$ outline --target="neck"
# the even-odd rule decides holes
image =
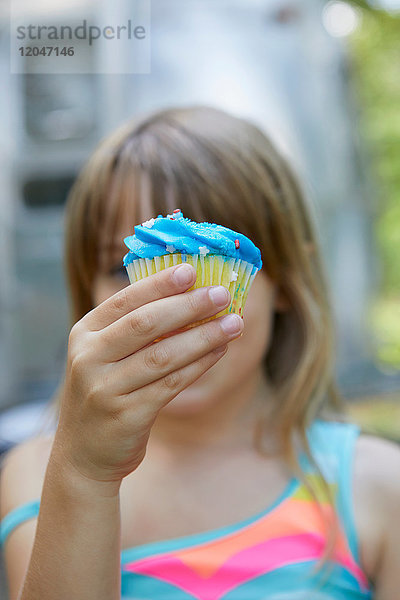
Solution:
[[[219,398],[214,402],[207,403],[205,408],[193,413],[175,414],[166,410],[160,412],[152,428],[149,444],[149,449],[158,447],[165,448],[172,452],[196,453],[207,448],[212,451],[253,446],[254,427],[261,414],[265,414],[266,408],[272,401],[272,390],[260,368],[241,385],[225,392],[223,398]]]

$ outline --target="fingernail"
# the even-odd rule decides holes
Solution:
[[[242,318],[235,314],[231,314],[226,316],[221,319],[221,327],[225,333],[230,334],[234,334],[240,332],[241,326]]]
[[[224,306],[226,305],[228,301],[229,293],[227,289],[225,287],[221,286],[214,286],[216,287],[211,287],[209,290],[209,296],[212,302],[217,306]]]
[[[180,286],[187,285],[193,280],[193,269],[190,265],[182,264],[177,267],[173,273],[175,280]]]

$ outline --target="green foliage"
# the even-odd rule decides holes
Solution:
[[[374,331],[377,342],[376,359],[382,365],[391,366],[395,368],[400,366],[400,303],[398,299],[378,298],[370,308],[369,321]]]
[[[383,11],[375,11],[362,9],[361,25],[351,37],[350,44],[353,72],[353,79],[360,105],[360,116],[361,132],[368,147],[369,163],[373,177],[378,183],[379,196],[375,201],[378,216],[375,226],[377,241],[381,255],[383,268],[382,291],[386,294],[399,294],[400,286],[400,19]]]
[[[381,11],[372,10],[365,2],[357,1],[361,16],[361,24],[349,40],[353,82],[359,104],[361,133],[368,150],[368,162],[372,177],[377,183],[378,196],[374,199],[376,219],[374,224],[376,239],[382,267],[382,286],[370,314],[371,324],[377,343],[377,361],[396,368],[400,368],[400,17]]]

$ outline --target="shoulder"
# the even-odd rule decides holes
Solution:
[[[400,466],[400,444],[383,438],[368,434],[361,433],[357,439],[355,459],[358,470],[363,470],[366,474],[382,480],[384,482],[389,485],[398,488],[399,486],[397,479],[388,478],[388,475],[392,475]]]
[[[4,519],[11,511],[40,498],[54,435],[33,438],[13,448],[2,458],[0,476],[0,519]],[[12,530],[8,534],[5,546],[4,557],[8,583],[10,599],[19,597],[21,585],[28,567],[35,536],[37,517],[30,518],[13,524]]]
[[[47,465],[51,450],[54,437],[52,434],[47,436],[38,436],[14,447],[9,451],[5,455],[2,459],[0,473],[0,518],[2,518],[13,509],[23,504],[31,501],[40,498]]]
[[[358,438],[355,446],[354,469],[355,484],[365,492],[368,492],[368,497],[373,499],[374,503],[378,502],[382,508],[390,509],[394,504],[398,504],[400,497],[400,444],[368,434],[361,434]]]
[[[361,434],[358,438],[355,446],[353,476],[354,513],[360,548],[360,557],[367,574],[372,580],[376,580],[385,549],[389,547],[394,536],[400,541],[400,445],[382,438],[367,434]],[[398,550],[400,553],[400,542]]]

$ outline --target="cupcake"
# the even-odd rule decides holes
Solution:
[[[196,222],[184,217],[180,209],[177,209],[165,217],[160,215],[134,227],[134,235],[125,238],[124,242],[130,251],[123,257],[123,264],[126,268],[131,283],[179,263],[187,262],[195,268],[197,273],[196,281],[190,290],[204,286],[222,285],[228,289],[231,295],[231,301],[229,306],[212,317],[192,323],[189,328],[228,313],[235,313],[242,317],[247,296],[253,280],[262,265],[260,250],[245,236],[221,225],[205,222]]]

